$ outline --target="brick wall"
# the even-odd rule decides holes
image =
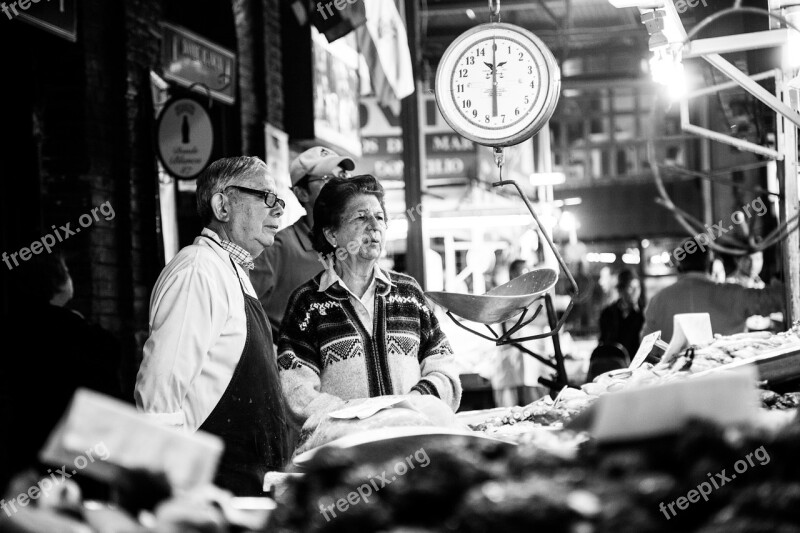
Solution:
[[[132,388],[141,357],[142,348],[148,332],[148,313],[150,292],[165,261],[159,239],[160,229],[157,224],[158,203],[157,168],[153,137],[154,113],[151,91],[150,70],[159,71],[160,30],[163,8],[162,0],[126,0],[124,15],[124,33],[126,40],[124,54],[125,76],[124,99],[126,150],[126,167],[119,180],[125,185],[124,199],[127,215],[125,222],[128,230],[120,234],[118,245],[120,256],[127,263],[125,287],[124,332],[129,343],[123,375],[132,392]]]
[[[243,154],[264,157],[264,137],[263,124],[265,116],[265,78],[262,41],[263,29],[261,22],[261,6],[257,0],[232,0],[232,4],[237,38],[237,49],[239,76],[239,91],[242,141]]]
[[[264,57],[266,68],[266,121],[280,129],[284,130],[284,107],[282,51],[281,34],[281,0],[261,0],[264,17],[264,47],[265,53]]]
[[[91,277],[90,314],[92,319],[118,336],[125,335],[126,312],[129,291],[126,285],[126,258],[119,253],[123,247],[127,216],[125,182],[120,177],[125,173],[124,156],[125,137],[123,105],[124,83],[124,65],[121,60],[124,48],[124,40],[119,30],[124,16],[120,5],[99,0],[85,0],[82,4],[79,42],[84,52],[84,70],[85,88],[84,99],[86,123],[85,140],[89,166],[83,178],[88,183],[88,209],[109,202],[116,216],[107,222],[103,217],[93,225],[89,235],[89,248],[84,259],[88,265]]]
[[[279,128],[283,129],[283,91],[281,37],[281,8],[279,0],[232,0],[237,39],[237,49],[239,69],[239,88],[242,142],[242,150],[244,154],[259,156],[263,158],[265,154],[264,133],[264,123],[268,122]]]

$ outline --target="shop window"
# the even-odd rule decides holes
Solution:
[[[613,89],[613,107],[615,111],[632,112],[636,110],[637,106],[637,91],[633,88],[624,88],[617,88]]]
[[[651,133],[656,138],[658,159],[668,164],[687,165],[689,154],[687,147],[689,136],[682,134],[677,110],[659,111],[654,118],[652,107],[656,102],[652,83],[633,80],[622,82],[609,82],[607,87],[576,88],[568,87],[563,90],[561,99],[551,122],[551,144],[555,172],[564,172],[570,181],[604,181],[622,178],[635,180],[649,178],[649,165],[647,161],[646,139]]]
[[[636,119],[636,115],[632,114],[627,114],[623,115],[618,115],[614,117],[614,124],[615,140],[632,140],[640,136],[637,134]]]

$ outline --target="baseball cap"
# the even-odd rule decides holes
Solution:
[[[332,174],[338,174],[341,169],[349,171],[354,170],[355,166],[353,159],[339,155],[335,152],[325,147],[320,146],[316,146],[303,152],[291,162],[289,169],[292,187],[306,175],[321,176]]]

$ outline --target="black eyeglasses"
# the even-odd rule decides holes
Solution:
[[[235,185],[232,185],[226,188],[234,188],[243,192],[263,198],[265,205],[269,208],[274,207],[276,203],[280,205],[281,208],[285,208],[285,201],[277,196],[274,192],[258,190]]]

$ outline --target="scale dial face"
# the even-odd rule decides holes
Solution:
[[[525,29],[505,23],[489,23],[474,28],[461,35],[448,47],[437,69],[435,91],[438,106],[444,118],[453,129],[463,136],[480,144],[491,146],[507,146],[517,144],[529,138],[545,125],[552,115],[560,93],[560,71],[553,55],[540,39]]]

